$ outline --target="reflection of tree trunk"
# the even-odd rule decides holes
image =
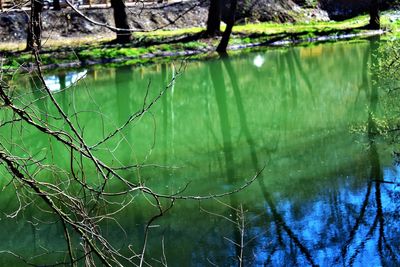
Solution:
[[[36,103],[36,109],[32,104],[32,110],[36,117],[40,119],[44,125],[45,124],[46,124],[48,120],[49,108],[48,110],[47,99],[47,93],[43,90],[41,81],[36,75],[32,75],[29,81],[30,85],[31,92],[33,97],[32,103]],[[41,149],[44,147],[48,146],[48,144],[43,144],[44,141],[47,141],[42,138],[38,138],[34,143],[35,144],[36,148]],[[35,109],[38,111],[36,112]],[[39,113],[38,115],[37,112]],[[36,150],[31,150],[34,151]]]
[[[290,86],[292,95],[291,96],[294,109],[297,105],[297,89],[298,81],[296,78],[296,74],[295,70],[292,56],[290,54],[286,56],[287,65],[289,70],[290,80]]]
[[[377,180],[375,184],[375,195],[376,203],[377,215],[379,226],[379,237],[377,246],[378,248],[378,253],[380,257],[381,261],[381,264],[384,264],[383,247],[384,229],[385,222],[383,214],[382,204],[381,193],[381,182],[383,179],[383,174],[380,178],[377,177],[376,176]]]
[[[367,191],[358,216],[354,225],[350,232],[349,237],[343,245],[341,251],[342,260],[345,262],[347,256],[348,250],[361,224],[364,220],[365,213],[369,202],[369,198],[371,193],[372,187],[372,181],[370,181],[367,187]]]
[[[233,156],[232,145],[231,127],[229,121],[227,102],[225,80],[223,75],[223,71],[221,61],[217,60],[210,64],[210,72],[213,85],[215,92],[216,99],[218,110],[221,131],[222,135],[223,147],[223,152],[225,160],[225,164],[227,179],[228,184],[234,184],[235,172],[235,165]],[[231,194],[229,197],[230,201],[230,206],[236,209],[240,209],[239,208],[235,194]],[[234,228],[234,239],[236,244],[241,244],[241,236],[238,230]],[[243,251],[240,246],[236,245],[236,255],[239,259],[239,265],[241,264],[243,259],[241,257]],[[236,222],[238,219],[238,215],[235,210],[232,220]]]
[[[230,78],[235,98],[236,104],[238,111],[240,123],[246,137],[249,147],[251,150],[251,155],[253,163],[253,167],[254,167],[257,172],[258,170],[258,161],[256,153],[254,149],[255,145],[255,143],[252,137],[251,136],[247,121],[246,114],[241,95],[239,85],[237,80],[237,76],[229,58],[225,58],[223,61],[226,69]]]
[[[370,42],[371,64],[371,83],[370,104],[370,112],[375,113],[376,111],[379,98],[378,85],[379,87],[379,75],[378,77],[379,70],[377,69],[379,65],[379,44],[380,38],[379,36],[375,36],[371,38],[370,37]]]
[[[68,99],[66,89],[66,76],[65,72],[61,72],[58,76],[59,80],[60,90],[60,95],[62,99],[61,98],[62,108],[64,112],[64,113],[68,114],[68,104],[69,106]]]
[[[263,180],[262,179],[258,179],[259,185],[262,192],[265,200],[269,207],[271,211],[276,225],[284,230],[288,236],[293,242],[294,244],[300,251],[305,257],[309,263],[313,266],[317,266],[314,262],[310,252],[307,247],[304,246],[300,240],[296,235],[291,229],[284,219],[279,213],[267,189]]]
[[[118,124],[122,125],[130,115],[130,106],[131,102],[130,91],[130,85],[129,81],[133,80],[132,79],[132,66],[124,66],[115,69],[115,78],[116,100],[116,108],[118,112]],[[131,163],[130,158],[132,154],[132,145],[131,141],[132,135],[132,127],[128,126],[121,132],[121,136],[124,140],[124,145],[121,146],[121,152],[122,158],[128,160],[126,161]]]
[[[206,33],[210,36],[214,36],[220,33],[221,15],[221,4],[220,0],[210,0],[209,13],[208,12],[207,26]]]
[[[257,172],[259,170],[259,166],[258,159],[255,148],[255,143],[248,126],[245,110],[242,102],[242,98],[240,94],[240,89],[236,78],[237,76],[235,73],[230,61],[229,62],[229,58],[225,58],[224,63],[231,80],[232,85],[235,97],[242,129],[243,129],[250,150],[253,166]],[[280,228],[284,230],[293,242],[305,256],[311,265],[316,266],[309,251],[300,241],[294,233],[286,223],[283,218],[279,213],[266,189],[264,181],[261,177],[257,180],[261,189],[267,204],[269,206],[278,229],[277,232],[280,238],[281,234]]]
[[[226,27],[221,40],[216,50],[218,52],[223,55],[227,53],[226,52],[229,41],[232,31],[235,21],[235,16],[237,5],[237,0],[232,0],[230,1],[229,16],[227,20]]]
[[[169,111],[168,110],[168,94],[165,94],[161,99],[162,105],[163,127],[163,133],[162,142],[163,150],[166,151],[171,151],[168,147],[168,139],[169,141],[168,128],[169,123],[168,115]],[[162,64],[161,65],[161,88],[165,88],[167,85],[167,68],[165,63],[164,63]],[[164,152],[164,157],[163,162],[164,166],[168,166],[168,153]],[[165,168],[163,172],[164,179],[167,179],[168,175],[168,170]]]
[[[43,1],[39,0],[31,0],[31,15],[28,27],[27,38],[27,45],[26,50],[41,49],[41,39],[42,21]]]
[[[364,53],[362,67],[361,72],[361,83],[358,87],[357,95],[356,97],[355,104],[357,103],[360,95],[362,91],[365,91],[365,94],[368,99],[369,97],[369,78],[368,73],[369,75],[368,69],[368,65],[371,53],[370,52],[370,46],[368,46],[368,47]]]
[[[115,81],[116,95],[118,114],[118,123],[122,125],[125,122],[129,115],[130,99],[130,93],[129,82],[132,78],[132,66],[124,66],[115,69]]]
[[[350,236],[342,248],[342,256],[344,261],[346,261],[347,250],[355,236],[363,219],[368,202],[369,196],[371,192],[372,181],[376,182],[375,183],[375,197],[377,212],[373,222],[369,230],[362,241],[358,245],[358,246],[354,251],[353,255],[350,256],[349,261],[349,265],[353,265],[357,257],[366,243],[371,237],[379,224],[379,229],[382,229],[382,235],[384,225],[382,209],[380,186],[380,182],[383,178],[383,174],[381,168],[379,157],[373,135],[370,132],[371,123],[369,121],[368,126],[369,149],[369,153],[371,168],[367,192],[360,214],[356,221],[355,225],[350,233]],[[377,245],[379,254],[381,244],[380,237]]]
[[[355,223],[350,232],[349,237],[343,245],[341,252],[342,259],[345,263],[349,247],[354,240],[357,233],[360,228],[361,224],[365,219],[366,210],[368,205],[372,189],[372,181],[377,179],[378,180],[382,179],[382,174],[380,168],[379,156],[377,152],[376,145],[374,141],[375,130],[376,126],[372,116],[372,114],[376,112],[377,102],[377,97],[370,97],[370,101],[368,121],[368,133],[367,131],[369,142],[369,155],[371,166],[371,171],[369,177],[370,181],[368,183],[366,194],[361,208],[358,216]],[[372,75],[371,79],[372,81],[370,85],[367,78],[363,77],[363,83],[366,82],[364,86],[370,86],[370,88],[366,89],[367,92],[372,91],[366,95],[368,96],[377,95],[377,92],[373,93],[371,92],[377,89],[375,85],[377,81],[374,77],[374,71],[371,69]],[[374,44],[374,40],[371,40],[369,52],[371,57],[374,58],[376,55],[376,45]],[[358,254],[358,250],[350,257],[349,262],[350,264],[354,262]],[[372,233],[376,227],[376,220],[372,225],[369,232]],[[364,57],[365,69],[367,66],[367,57]],[[359,246],[363,246],[363,242],[361,242]],[[379,197],[375,194],[376,199]]]
[[[214,86],[216,99],[217,103],[220,120],[220,126],[222,135],[223,145],[225,160],[227,171],[228,179],[232,179],[234,176],[234,168],[232,147],[231,132],[228,113],[225,82],[222,69],[221,62],[218,60],[210,64],[210,70],[212,81]]]
[[[48,108],[47,105],[47,93],[45,93],[41,86],[42,86],[42,82],[41,81],[37,76],[33,75],[30,80],[30,85],[32,92],[33,97],[34,96],[35,102],[38,108],[40,115],[42,121],[47,121]]]
[[[376,212],[379,228],[378,227],[379,237],[377,247],[381,262],[382,265],[386,265],[384,257],[384,243],[386,239],[384,230],[385,222],[382,205],[381,184],[384,179],[384,177],[375,141],[375,136],[378,132],[378,128],[374,119],[373,116],[377,111],[379,98],[379,79],[378,72],[379,44],[380,36],[370,39],[371,49],[371,87],[368,126],[368,136],[370,144],[371,166],[371,175],[370,179],[375,181],[375,190]],[[389,253],[393,256],[393,252],[388,244],[386,247]],[[396,258],[394,258],[392,262],[396,262]]]
[[[378,94],[378,79],[376,67],[377,59],[378,58],[379,38],[370,38],[371,68],[371,79],[369,99],[370,100],[368,122],[367,127],[367,135],[369,143],[369,155],[371,168],[369,178],[367,192],[359,215],[354,226],[351,231],[349,238],[342,247],[342,253],[343,261],[346,261],[347,252],[359,229],[362,222],[366,220],[365,216],[365,212],[368,204],[373,182],[375,183],[375,199],[376,215],[367,233],[355,249],[353,254],[349,258],[349,265],[353,265],[361,250],[376,231],[378,228],[378,241],[376,246],[381,262],[383,266],[387,265],[385,254],[386,251],[391,258],[392,264],[397,263],[397,258],[390,245],[386,242],[385,231],[385,221],[382,203],[382,198],[381,185],[384,178],[376,143],[375,138],[377,131],[377,126],[373,116],[377,111],[379,95]]]
[[[290,112],[288,103],[289,95],[287,88],[287,80],[285,76],[286,70],[286,60],[284,60],[286,56],[286,54],[282,53],[280,53],[276,63],[278,67],[277,68],[277,72],[279,77],[279,81],[278,78],[275,86],[280,89],[282,102],[281,100],[282,110],[283,111],[276,115],[279,117],[278,121],[281,121],[280,125],[284,125],[278,130],[282,136],[287,137],[288,127],[289,122],[288,120]]]
[[[123,0],[111,0],[111,5],[113,9],[114,19],[115,23],[115,27],[121,29],[130,29],[129,25],[125,7],[125,4]],[[117,36],[115,40],[116,43],[129,43],[131,40],[131,33],[127,30],[119,30],[121,31],[117,31]]]
[[[303,78],[303,79],[306,84],[311,96],[313,103],[314,105],[315,103],[314,95],[313,91],[312,84],[309,78],[309,74],[306,72],[302,66],[297,54],[295,53],[293,49],[292,49],[290,54],[295,63],[300,74],[300,77]]]
[[[59,79],[60,86],[60,90],[63,91],[66,89],[66,74],[63,72],[58,75]]]

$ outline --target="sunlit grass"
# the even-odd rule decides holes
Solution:
[[[66,47],[78,47],[88,45],[98,45],[110,41],[114,38],[113,34],[102,36],[91,36],[60,38],[53,38],[49,37],[49,38],[44,37],[42,40],[43,49],[56,49]],[[20,41],[16,42],[0,42],[0,51],[22,51],[26,46],[26,41]]]
[[[177,29],[169,30],[159,30],[148,32],[139,32],[134,34],[134,36],[139,37],[165,37],[171,37],[189,34],[194,34],[199,33],[205,29],[198,27],[194,27],[192,28]]]
[[[368,23],[368,16],[360,16],[355,18],[339,22],[332,21],[328,22],[321,22],[299,23],[286,23],[282,24],[278,23],[265,23],[251,24],[239,25],[234,27],[233,31],[237,33],[265,33],[272,34],[284,32],[301,32],[309,30],[335,29],[341,30],[342,29],[362,27]]]
[[[23,50],[26,46],[26,42],[25,42],[19,41],[21,42],[0,42],[0,51],[18,51]]]
[[[269,22],[263,23],[251,23],[242,25],[238,25],[233,28],[233,33],[246,33],[244,34],[259,33],[274,34],[284,32],[300,32],[308,30],[335,29],[341,30],[339,29],[355,28],[363,26],[368,23],[368,16],[365,15],[343,21],[339,22],[334,21],[326,22],[318,22],[312,21],[308,23],[273,23]],[[172,30],[159,30],[151,32],[135,33],[134,36],[139,37],[161,38],[166,37],[170,37],[193,34],[199,33],[205,29],[198,27],[189,28]],[[225,26],[224,24],[221,28],[221,30],[224,30]]]

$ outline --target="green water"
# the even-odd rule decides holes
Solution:
[[[169,266],[236,266],[239,251],[232,242],[240,242],[239,230],[230,220],[240,218],[232,208],[244,207],[244,266],[290,266],[301,265],[342,266],[353,265],[364,266],[397,265],[399,252],[399,208],[398,166],[393,165],[392,148],[372,133],[389,112],[385,107],[386,92],[380,89],[372,64],[380,44],[366,41],[358,44],[341,43],[304,47],[262,50],[221,60],[185,61],[142,67],[105,68],[58,72],[45,77],[61,107],[85,138],[89,145],[95,145],[142,107],[146,98],[148,104],[168,85],[168,90],[147,112],[105,143],[93,148],[93,154],[111,166],[142,166],[118,172],[129,181],[141,181],[158,193],[173,194],[187,186],[182,195],[206,196],[236,190],[265,166],[259,178],[247,188],[229,197],[200,201],[177,200],[172,209],[156,221],[150,231],[146,260],[151,265],[159,266],[164,253]],[[7,187],[0,196],[2,203],[0,250],[9,250],[27,257],[47,252],[31,261],[42,264],[58,262],[67,256],[61,225],[41,223],[44,217],[28,209],[14,218],[6,218],[18,205],[12,188]],[[7,125],[0,129],[1,143],[16,155],[24,157],[30,155],[46,164],[53,164],[53,170],[40,172],[36,179],[67,179],[70,175],[70,151],[53,139],[26,125]],[[104,233],[114,246],[126,252],[129,244],[139,251],[143,241],[145,223],[158,211],[139,194],[132,204],[103,226]],[[41,119],[56,127],[67,129],[36,79],[18,76],[13,82],[13,94],[21,105],[32,103],[31,108]],[[85,175],[95,185],[100,179],[92,165],[83,162]],[[12,264],[24,266],[23,262],[8,254],[1,254],[0,265]],[[69,80],[79,72],[87,74],[74,85],[68,87]],[[1,185],[6,185],[10,178],[2,168],[3,178]],[[4,110],[3,117],[8,119],[11,114]]]

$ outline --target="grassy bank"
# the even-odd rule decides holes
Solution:
[[[214,50],[220,38],[209,38],[204,35],[202,28],[190,28],[186,29],[157,31],[146,33],[136,33],[132,44],[128,46],[114,45],[109,44],[110,37],[99,40],[90,37],[66,39],[62,41],[49,39],[45,41],[43,49],[40,55],[42,64],[47,68],[61,68],[75,67],[98,64],[135,64],[156,61],[161,57],[173,58],[179,56],[190,56],[202,54],[208,54]],[[382,34],[382,32],[370,31],[363,28],[368,22],[368,16],[360,16],[355,18],[341,22],[319,22],[288,24],[266,23],[239,25],[234,27],[233,33],[230,43],[230,49],[234,50],[258,46],[266,46],[289,45],[295,43],[310,43],[326,41],[335,41],[339,39],[360,39],[371,35]],[[33,59],[30,53],[22,52],[21,44],[2,44],[0,48],[2,56],[2,69],[10,71],[23,68],[30,69],[33,65]],[[398,34],[399,21],[393,22],[390,15],[383,15],[382,20],[383,28],[387,36],[391,37]]]

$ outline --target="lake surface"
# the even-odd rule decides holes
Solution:
[[[399,265],[400,241],[399,219],[400,209],[399,167],[393,163],[393,147],[377,135],[381,122],[392,113],[385,106],[386,92],[380,88],[373,64],[380,44],[375,41],[358,42],[263,50],[231,57],[223,60],[183,61],[140,67],[104,68],[58,72],[46,76],[46,82],[63,110],[82,133],[89,145],[94,145],[128,120],[130,116],[157,97],[164,88],[169,87],[146,114],[135,120],[110,140],[95,147],[92,153],[111,166],[141,166],[118,171],[122,176],[131,181],[141,181],[158,193],[173,194],[185,188],[179,195],[206,196],[232,191],[239,188],[263,168],[260,175],[251,185],[237,193],[222,198],[206,200],[177,200],[171,210],[154,222],[149,234],[146,260],[149,265],[160,266],[166,260],[169,266],[237,266],[241,251],[236,244],[243,242],[243,266],[382,266]],[[0,250],[9,250],[24,256],[41,255],[29,261],[41,264],[50,264],[67,258],[62,228],[56,223],[45,223],[47,217],[27,208],[14,219],[6,216],[18,207],[14,188],[5,187],[2,194]],[[8,125],[0,128],[1,143],[16,155],[23,157],[30,155],[46,164],[52,164],[54,168],[39,173],[37,179],[63,179],[69,177],[70,151],[56,141],[28,126],[21,127]],[[143,194],[136,194],[131,205],[101,226],[103,233],[116,248],[126,252],[130,243],[136,251],[142,247],[146,222],[158,211]],[[19,76],[13,80],[14,94],[19,100],[19,105],[29,104],[38,117],[56,127],[67,129],[37,80]],[[24,265],[24,261],[4,252],[0,258],[0,265]],[[85,176],[96,185],[96,170],[83,162]],[[9,182],[8,178],[1,181],[3,187]],[[4,169],[0,169],[4,177],[8,177]]]

